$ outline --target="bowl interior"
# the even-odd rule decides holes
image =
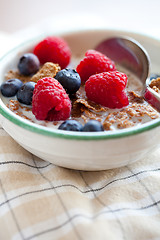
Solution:
[[[151,61],[151,72],[156,73],[160,73],[160,58],[158,55],[158,50],[160,47],[160,41],[147,36],[142,35],[130,32],[115,31],[107,30],[86,30],[84,31],[70,32],[61,36],[67,41],[71,49],[73,58],[80,58],[84,55],[85,51],[89,49],[93,49],[102,41],[110,37],[117,36],[126,36],[131,37],[138,41],[147,51],[150,57]],[[34,124],[27,120],[23,119],[10,111],[4,104],[0,98],[0,113],[14,123],[19,125],[31,131],[37,132],[41,134],[64,138],[87,139],[91,139],[112,138],[117,138],[125,136],[139,133],[153,128],[160,125],[160,120],[158,119],[149,122],[137,127],[132,127],[128,129],[118,130],[111,132],[83,133],[65,131],[47,128],[34,123]],[[8,70],[17,68],[18,58],[25,52],[31,52],[36,43],[45,37],[41,36],[22,44],[14,49],[8,53],[1,59],[0,68],[0,84],[4,81],[5,75]]]

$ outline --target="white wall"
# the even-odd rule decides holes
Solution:
[[[149,31],[151,29],[156,32],[160,27],[160,0],[42,0],[0,0],[0,31],[4,31],[12,33],[22,29],[28,27],[33,24],[41,22],[42,20],[51,16],[56,19],[56,17],[69,15],[70,17],[75,14],[88,14],[99,15],[103,20],[106,26],[119,26],[123,28],[127,27],[133,30],[137,28],[141,30]],[[74,23],[74,16],[73,21]]]

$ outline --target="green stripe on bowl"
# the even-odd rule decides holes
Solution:
[[[28,120],[22,118],[18,116],[8,109],[0,99],[0,114],[1,114],[7,119],[18,126],[30,131],[33,132],[43,135],[53,137],[68,139],[83,140],[96,140],[109,139],[113,139],[136,135],[160,126],[160,118],[151,121],[147,123],[142,124],[142,125],[125,129],[112,131],[98,132],[75,132],[52,129],[33,123]],[[15,51],[17,50],[21,50],[21,48],[30,43],[32,43],[41,39],[46,36],[46,34],[42,34],[41,36],[37,37],[34,39],[29,40],[26,42],[21,44],[14,48],[6,54],[0,59],[0,63],[2,64],[3,60]],[[147,36],[144,37],[152,39],[151,38]],[[127,34],[127,31],[123,33]],[[140,36],[142,35],[138,34],[136,34]],[[98,31],[101,31],[99,28]],[[111,30],[108,31],[112,32]],[[101,30],[103,31],[104,29]],[[84,32],[86,31],[81,31]]]
[[[156,127],[160,126],[160,119],[156,119],[151,121],[152,122],[144,123],[143,125],[120,130],[113,131],[97,132],[78,132],[66,131],[55,129],[51,129],[31,122],[18,116],[11,111],[1,102],[0,109],[0,113],[6,118],[13,123],[25,129],[39,134],[48,136],[68,139],[83,140],[94,140],[111,139],[120,138],[133,135],[142,133],[143,132],[148,131]]]

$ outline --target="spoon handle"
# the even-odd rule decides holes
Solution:
[[[146,87],[143,94],[145,100],[155,108],[159,111],[160,111],[160,94],[159,94],[153,90],[153,89],[148,86],[146,86]]]

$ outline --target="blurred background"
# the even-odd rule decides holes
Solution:
[[[22,41],[27,38],[31,38],[40,33],[48,31],[55,32],[59,29],[63,29],[67,30],[72,28],[101,27],[113,28],[134,31],[148,34],[160,38],[160,0],[136,0],[132,1],[128,0],[59,0],[47,0],[43,1],[39,0],[0,0],[0,41],[4,43],[4,45],[8,45],[8,41],[7,38],[9,37],[10,46],[16,42],[14,41]],[[1,47],[2,51],[6,49]],[[11,42],[11,35],[13,40]]]

